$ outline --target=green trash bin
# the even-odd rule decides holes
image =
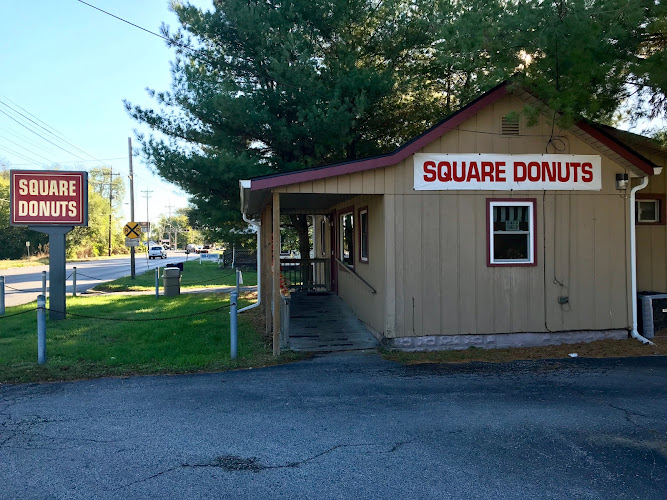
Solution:
[[[180,288],[181,272],[178,267],[165,267],[163,270],[163,291],[164,296],[175,296],[180,295]]]

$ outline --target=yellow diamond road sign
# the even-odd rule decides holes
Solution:
[[[127,238],[140,238],[141,233],[141,229],[139,224],[135,222],[128,222],[123,229],[124,233]]]

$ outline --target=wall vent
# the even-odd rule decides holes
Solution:
[[[518,116],[513,118],[508,116],[503,116],[501,123],[501,134],[504,135],[519,136],[519,120]]]

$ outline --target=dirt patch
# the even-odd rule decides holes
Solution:
[[[587,343],[567,344],[527,348],[493,349],[471,348],[464,350],[409,353],[396,351],[386,352],[382,355],[387,359],[409,364],[428,363],[496,362],[509,362],[519,360],[532,360],[569,358],[571,354],[575,354],[579,357],[594,358],[614,358],[648,356],[667,356],[667,329],[658,332],[652,340],[655,345],[646,345],[635,339],[617,340],[604,340]]]

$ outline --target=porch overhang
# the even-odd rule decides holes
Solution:
[[[317,215],[326,215],[330,213],[332,207],[356,196],[358,194],[337,194],[315,193],[280,193],[280,213],[286,215],[294,214]],[[253,189],[253,180],[240,180],[241,211],[248,217],[255,218],[271,200],[271,188],[259,189]]]

